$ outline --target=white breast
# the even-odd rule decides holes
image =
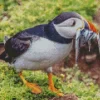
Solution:
[[[43,38],[41,38],[35,42],[32,43],[30,47],[24,54],[17,58],[15,63],[14,64],[14,65],[18,72],[19,71],[25,69],[37,70],[46,68],[52,66],[52,64],[56,63],[63,59],[68,55],[71,50],[72,46],[72,43],[68,44],[62,44],[50,41],[50,40]]]

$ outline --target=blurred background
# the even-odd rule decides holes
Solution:
[[[20,31],[26,28],[32,27],[34,26],[42,23],[46,23],[53,19],[54,17],[58,15],[62,12],[71,11],[75,11],[77,12],[86,18],[86,19],[91,21],[96,13],[98,9],[100,4],[99,5],[100,1],[98,0],[73,0],[46,0],[48,1],[42,0],[0,0],[0,41],[2,41],[5,34],[6,35],[12,35],[19,31]]]
[[[73,11],[77,12],[80,14],[88,20],[93,22],[99,30],[100,20],[100,0],[0,0],[0,42],[2,42],[4,38],[5,35],[13,36],[15,34],[20,31],[30,27],[34,27],[36,25],[47,23],[62,12]],[[46,74],[41,72],[35,72],[25,71],[24,74],[27,80],[31,82],[37,82],[42,88],[43,89],[43,93],[38,95],[33,95],[29,89],[23,85],[17,73],[11,68],[9,68],[7,64],[3,62],[0,62],[0,100],[47,100],[52,98],[56,95],[49,91],[47,85],[48,83]],[[70,97],[74,98],[75,95],[75,99],[71,99],[74,100],[100,100],[100,89],[95,80],[91,79],[91,77],[87,74],[91,74],[90,73],[86,74],[80,71],[78,67],[73,67],[75,68],[68,68],[65,70],[61,69],[61,71],[57,73],[54,73],[61,77],[57,78],[55,75],[54,80],[56,87],[62,89],[60,90],[66,94],[71,93]],[[63,66],[64,64],[59,63],[62,65],[56,65],[59,66]],[[93,78],[98,79],[98,75]],[[60,78],[63,80],[61,82]],[[42,74],[43,76],[40,75]]]

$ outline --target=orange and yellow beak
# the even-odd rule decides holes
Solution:
[[[86,21],[84,21],[85,27],[83,28],[88,29],[96,33],[97,35],[98,33],[98,31],[94,25],[89,21],[84,20]]]

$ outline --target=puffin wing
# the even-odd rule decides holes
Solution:
[[[25,50],[26,52],[29,47],[30,47],[31,43],[36,41],[40,38],[39,35],[38,36],[35,32],[34,34],[34,28],[30,28],[32,29],[28,29],[24,31],[17,33],[16,35],[9,39],[7,41],[5,44],[5,50],[9,57],[10,57],[14,58],[19,56],[25,52]]]

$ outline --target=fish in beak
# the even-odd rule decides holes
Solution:
[[[97,38],[98,42],[99,50],[100,53],[100,34],[98,34],[98,32],[96,28],[92,23],[85,20],[83,20],[83,24],[84,24],[82,29],[78,29],[77,32],[75,42],[75,54],[76,52],[75,61],[77,66],[79,52],[80,47],[82,47],[87,43],[88,43],[89,49],[90,51],[91,43],[91,39],[93,39]]]

